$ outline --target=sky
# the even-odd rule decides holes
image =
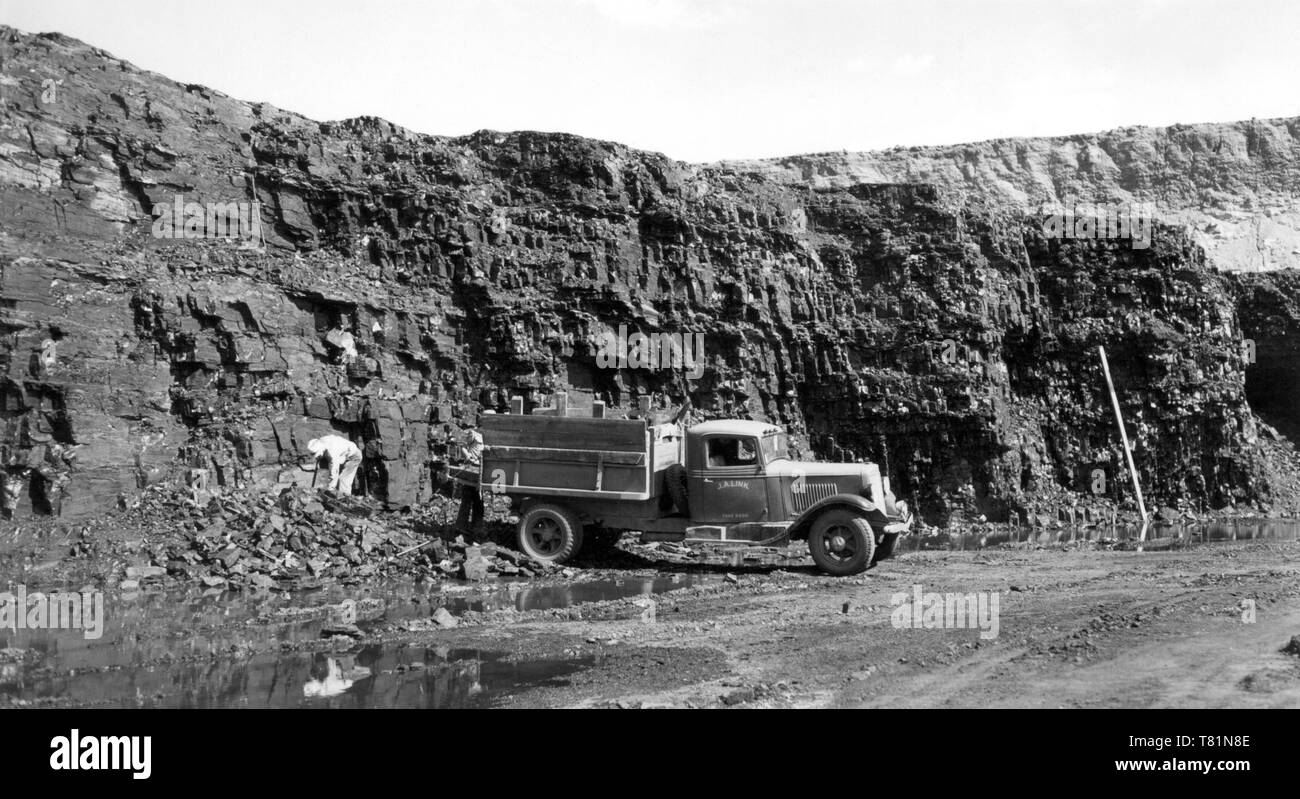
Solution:
[[[218,3],[81,0],[0,0],[0,22],[28,32],[60,31],[181,82],[202,84],[247,101],[264,101],[321,121],[373,114],[424,134],[459,135],[482,129],[560,131],[611,140],[692,162],[962,142],[1012,136],[1068,135],[1137,124],[1161,125],[1300,115],[1300,3],[1293,0],[878,0],[398,0],[368,3],[338,0],[222,0]]]

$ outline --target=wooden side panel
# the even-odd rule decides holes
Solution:
[[[481,420],[481,429],[486,445],[566,449],[572,450],[593,449],[645,453],[646,424],[640,420],[612,419],[599,419],[587,417],[572,417],[501,414],[484,416]]]
[[[652,449],[646,424],[640,420],[608,419],[586,417],[490,415],[483,417],[481,426],[484,442],[483,475],[486,483],[504,476],[505,493],[637,500],[652,496],[654,489],[651,479]]]

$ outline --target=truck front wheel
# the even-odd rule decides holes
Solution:
[[[809,550],[814,561],[819,568],[833,576],[847,576],[860,573],[869,568],[872,563],[875,546],[874,533],[867,520],[849,510],[834,509],[822,513],[813,523],[808,542]]]
[[[518,530],[518,538],[520,549],[535,560],[557,564],[566,562],[581,549],[583,540],[582,525],[576,514],[562,506],[551,504],[538,504],[528,509],[520,520]]]

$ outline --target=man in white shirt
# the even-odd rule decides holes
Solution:
[[[462,496],[456,524],[457,529],[472,539],[477,538],[482,532],[484,513],[484,507],[480,485],[477,478],[473,484],[462,482]],[[482,434],[473,427],[469,427],[463,432],[460,454],[465,465],[471,468],[477,473],[481,468],[484,445]]]
[[[481,466],[481,460],[484,446],[482,434],[476,428],[468,428],[465,432],[462,443],[462,456],[467,465],[476,467]]]
[[[357,470],[362,460],[362,452],[352,441],[337,435],[326,435],[308,442],[307,449],[317,458],[318,466],[322,459],[328,459],[330,470],[330,478],[329,489],[346,495],[350,495]]]

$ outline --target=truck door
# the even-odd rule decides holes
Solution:
[[[707,435],[703,441],[704,463],[693,466],[689,474],[689,493],[693,521],[717,524],[760,521],[767,520],[767,493],[758,440],[754,437],[723,434]]]

